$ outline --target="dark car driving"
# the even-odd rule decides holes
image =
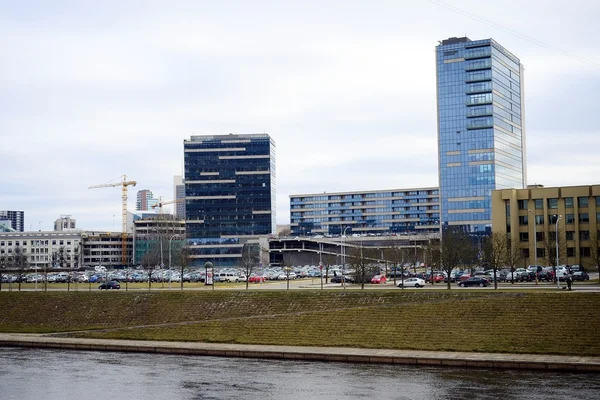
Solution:
[[[109,281],[108,283],[104,283],[99,286],[99,289],[106,289],[104,290],[113,289],[120,289],[120,283],[116,281]]]
[[[463,287],[474,286],[485,287],[489,285],[489,283],[486,279],[478,277],[472,277],[458,283],[458,286]]]

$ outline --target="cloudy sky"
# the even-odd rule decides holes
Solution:
[[[139,184],[129,190],[129,209],[134,209],[137,189],[151,189],[156,196],[172,199],[172,176],[182,172],[183,140],[194,134],[269,133],[277,143],[277,221],[289,223],[289,194],[437,186],[436,106],[434,49],[439,40],[457,35],[480,39],[492,37],[519,57],[525,68],[528,181],[549,186],[599,184],[600,168],[597,151],[600,147],[600,2],[593,0],[556,1],[552,0],[459,0],[437,1],[420,0],[184,1],[16,1],[0,0],[0,194],[0,209],[24,210],[26,230],[51,230],[53,221],[62,214],[72,214],[81,229],[120,230],[120,187],[88,190],[88,186],[114,181],[124,174]]]

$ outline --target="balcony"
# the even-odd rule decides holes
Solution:
[[[488,104],[492,104],[492,98],[491,94],[489,95],[490,96],[469,98],[465,103],[466,106],[484,105]]]
[[[489,57],[491,57],[491,47],[483,47],[485,48],[480,48],[474,49],[465,53],[464,57],[466,60],[473,59]]]
[[[482,118],[484,119],[475,120],[471,120],[467,122],[466,129],[469,130],[482,129],[493,128],[493,118]]]
[[[485,116],[493,116],[492,107],[488,106],[483,107],[469,108],[465,116],[468,118],[480,117]]]
[[[478,83],[469,85],[466,90],[465,94],[471,94],[488,93],[492,92],[492,82],[484,82],[482,83]]]
[[[487,59],[475,61],[472,61],[467,64],[465,68],[465,71],[469,71],[482,70],[491,68],[491,59]]]

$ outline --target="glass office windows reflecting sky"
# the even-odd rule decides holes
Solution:
[[[491,226],[491,190],[505,188],[523,188],[525,184],[525,138],[522,125],[523,118],[522,89],[522,67],[518,59],[492,39],[473,41],[467,38],[452,38],[442,41],[436,49],[438,118],[438,142],[441,218],[442,224],[458,226],[467,231],[483,231]]]

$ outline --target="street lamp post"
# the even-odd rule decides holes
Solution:
[[[169,248],[168,246],[169,254],[169,290],[171,290],[172,275],[171,264],[171,245],[172,239],[180,235],[176,234],[174,234],[170,237],[169,242]],[[179,277],[182,279],[183,279],[183,277]]]
[[[538,283],[538,279],[537,268],[538,264],[537,257],[537,221],[535,215],[535,214],[532,210],[528,210],[528,213],[531,213],[533,217],[534,225],[534,261],[536,268],[536,284]]]
[[[322,259],[323,243],[321,242],[319,242],[320,251],[319,252],[319,258],[320,260],[319,265],[321,290],[323,290],[323,272],[322,274],[323,266]]]
[[[559,246],[558,227],[558,223],[562,217],[563,216],[559,215],[558,216],[556,220],[555,236],[556,248],[556,261],[555,276],[557,287],[558,290],[560,288],[558,274],[557,276],[559,261]]]
[[[345,290],[345,277],[344,273],[345,267],[345,236],[346,230],[350,228],[349,226],[343,230],[342,235],[342,265],[341,278],[342,286]]]

